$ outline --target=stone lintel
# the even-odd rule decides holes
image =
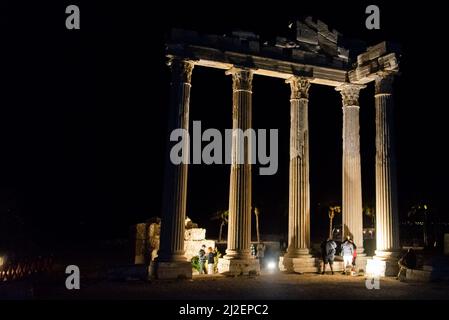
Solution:
[[[167,56],[169,59],[175,56],[185,57],[191,61],[195,61],[195,65],[225,70],[229,70],[235,65],[253,70],[254,74],[259,75],[284,79],[294,76],[313,78],[310,82],[312,83],[333,86],[337,86],[346,81],[347,75],[347,71],[344,67],[340,68],[329,66],[314,65],[308,62],[290,61],[233,52],[223,51],[212,48],[189,46],[186,48],[177,46],[168,51]]]

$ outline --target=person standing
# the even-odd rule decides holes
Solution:
[[[253,257],[256,257],[256,249],[254,245],[255,244],[251,244],[250,248],[251,254]]]
[[[348,235],[346,239],[343,243],[341,247],[342,248],[341,253],[343,257],[343,274],[346,274],[346,271],[348,266],[349,266],[351,270],[353,266],[354,252],[354,245],[349,236]]]
[[[263,268],[263,263],[265,251],[265,244],[261,242],[260,241],[257,245],[257,251],[256,256],[259,260],[260,267]]]
[[[321,274],[325,274],[326,263],[330,263],[329,264],[332,274],[334,274],[333,268],[333,264],[335,256],[337,244],[331,239],[329,238],[321,244],[321,251],[323,262],[323,268]]]
[[[198,257],[199,255],[200,274],[205,274],[206,272],[206,264],[207,258],[205,248],[206,250],[206,245],[205,247],[204,243],[199,251]]]
[[[357,247],[353,241],[351,239],[351,243],[353,244],[353,252],[352,269],[352,274],[355,275],[357,274],[356,262],[357,254]]]
[[[216,253],[214,251],[212,247],[209,247],[208,249],[208,253],[207,258],[208,264],[207,273],[210,274],[214,274],[215,257]]]

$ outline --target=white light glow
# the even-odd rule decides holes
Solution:
[[[384,276],[386,267],[385,261],[378,260],[374,259],[369,259],[368,261],[367,259],[366,271],[365,275],[370,278],[376,278]]]
[[[270,270],[275,270],[276,268],[276,263],[273,261],[269,261],[267,264],[267,268]]]

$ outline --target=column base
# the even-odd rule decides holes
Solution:
[[[220,258],[218,264],[218,272],[221,274],[233,276],[250,275],[254,274],[259,276],[260,272],[260,267],[259,260],[250,257],[245,259],[237,259],[235,258],[231,259],[224,257],[226,258]]]
[[[226,255],[222,258],[229,260],[235,259],[240,260],[254,259],[254,258],[251,254],[250,250],[248,249],[240,250],[230,249],[226,249]]]
[[[364,253],[360,254],[357,254],[356,263],[355,267],[356,271],[360,273],[364,273],[366,270],[367,265],[367,261],[373,257],[369,256],[368,256]]]
[[[305,273],[315,273],[319,271],[317,266],[316,259],[309,254],[305,254],[307,255],[302,255],[294,257],[286,255],[279,258],[279,269],[282,271],[300,273],[300,274]]]
[[[398,249],[399,250],[390,250],[386,251],[382,250],[375,250],[375,256],[372,258],[381,259],[394,259],[398,260],[401,253],[402,252]]]
[[[307,248],[297,248],[295,249],[289,248],[284,256],[286,257],[293,258],[298,258],[308,256],[310,256],[310,250]]]
[[[154,261],[150,263],[149,270],[149,277],[157,279],[192,279],[192,266],[190,262],[184,261],[167,262],[161,261]]]
[[[399,269],[398,263],[400,252],[398,251],[382,251],[376,250],[375,253],[376,255],[371,259],[367,260],[365,276],[373,278],[378,277],[397,276]]]

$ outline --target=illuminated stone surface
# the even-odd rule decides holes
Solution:
[[[260,273],[260,269],[259,260],[255,259],[254,257],[250,257],[246,259],[227,259],[225,255],[225,258],[220,258],[218,264],[218,272],[225,275],[239,276],[248,275],[257,275]]]
[[[317,272],[322,269],[322,260],[320,257],[306,258],[289,258],[284,256],[279,258],[279,264],[278,266],[280,271],[292,272],[303,273],[313,273]],[[360,273],[364,273],[366,269],[367,265],[368,257],[362,256],[356,258],[356,271]],[[344,270],[343,261],[336,257],[336,260],[334,260],[333,267],[334,272],[339,272]],[[330,271],[329,266],[326,266],[326,271]]]
[[[287,271],[304,272],[316,272],[315,267],[315,259],[309,254],[310,242],[310,196],[309,173],[308,101],[308,92],[310,85],[309,79],[297,77],[292,77],[286,81],[290,86],[291,90],[290,103],[291,112],[290,121],[290,157],[289,180],[289,220],[288,247],[286,257],[283,259],[284,267]]]
[[[185,235],[184,239],[187,240],[195,240],[193,241],[200,240],[204,240],[206,237],[206,229],[202,228],[192,228],[190,229],[186,229],[185,231]]]
[[[242,129],[242,131],[236,131],[237,135],[233,135],[232,146],[229,206],[229,214],[227,247],[226,254],[220,262],[219,273],[241,274],[248,274],[250,271],[259,272],[259,262],[251,256],[250,247],[251,235],[252,185],[251,181],[250,144],[252,142],[245,143],[242,149],[238,148],[239,135],[243,132],[252,127],[252,84],[253,74],[251,70],[234,68],[227,71],[226,74],[232,75],[233,93],[233,107],[232,111],[233,125],[233,129]],[[244,159],[244,161],[238,161],[238,159]]]
[[[359,100],[359,93],[365,86],[349,84],[343,84],[335,89],[341,93],[343,106],[343,166],[342,170],[343,174],[342,181],[343,182],[342,207],[343,241],[346,236],[350,236],[353,240],[357,247],[357,255],[363,254],[363,216],[361,176],[360,149]]]
[[[157,257],[157,252],[160,246],[160,223],[154,222],[148,222],[146,223],[140,223],[133,226],[131,232],[132,243],[134,243],[134,264],[147,264],[153,260]]]
[[[199,251],[202,247],[202,245],[206,245],[206,248],[210,247],[214,248],[215,246],[215,241],[213,240],[209,240],[206,239],[202,240],[186,240],[184,241],[185,245],[185,255],[187,260],[190,261],[194,256],[198,256]]]
[[[394,145],[393,124],[393,107],[392,86],[393,76],[390,72],[377,75],[375,82],[376,133],[376,224],[376,254],[375,259],[384,260],[387,264],[387,268],[386,275],[393,275],[398,268],[397,261],[400,249],[399,236],[399,222],[397,200],[396,165]]]
[[[307,120],[308,88],[311,83],[337,87],[342,94],[344,122],[343,135],[343,234],[352,236],[358,248],[358,254],[363,256],[363,229],[359,123],[359,110],[358,97],[360,89],[367,83],[376,81],[376,200],[377,214],[376,221],[377,243],[376,260],[386,262],[386,270],[393,270],[396,264],[394,252],[399,246],[396,201],[396,188],[391,126],[392,120],[391,108],[392,102],[389,75],[399,70],[397,48],[388,42],[382,42],[363,51],[361,41],[343,41],[342,35],[319,20],[315,21],[310,17],[296,23],[297,36],[291,39],[277,37],[275,42],[262,42],[259,36],[251,32],[234,32],[225,36],[200,34],[193,31],[174,29],[167,42],[166,56],[174,61],[172,88],[172,111],[178,118],[171,120],[171,128],[188,128],[188,110],[190,90],[190,78],[193,65],[226,70],[233,78],[233,128],[247,129],[252,127],[252,79],[254,74],[289,80],[291,87],[290,187],[289,192],[289,248],[285,260],[281,259],[282,268],[302,273],[316,271],[316,259],[310,255],[310,213],[308,124]],[[242,273],[258,268],[249,253],[251,224],[251,165],[247,163],[239,165],[234,161],[240,154],[233,141],[229,206],[228,247],[220,268],[221,272]],[[187,179],[187,165],[169,166],[166,181],[164,213],[169,221],[162,233],[161,261],[185,261],[183,246],[183,237]],[[358,259],[357,269],[365,269],[366,259]],[[354,47],[344,47],[344,43],[353,43]],[[248,153],[249,146],[245,145],[244,156]]]

